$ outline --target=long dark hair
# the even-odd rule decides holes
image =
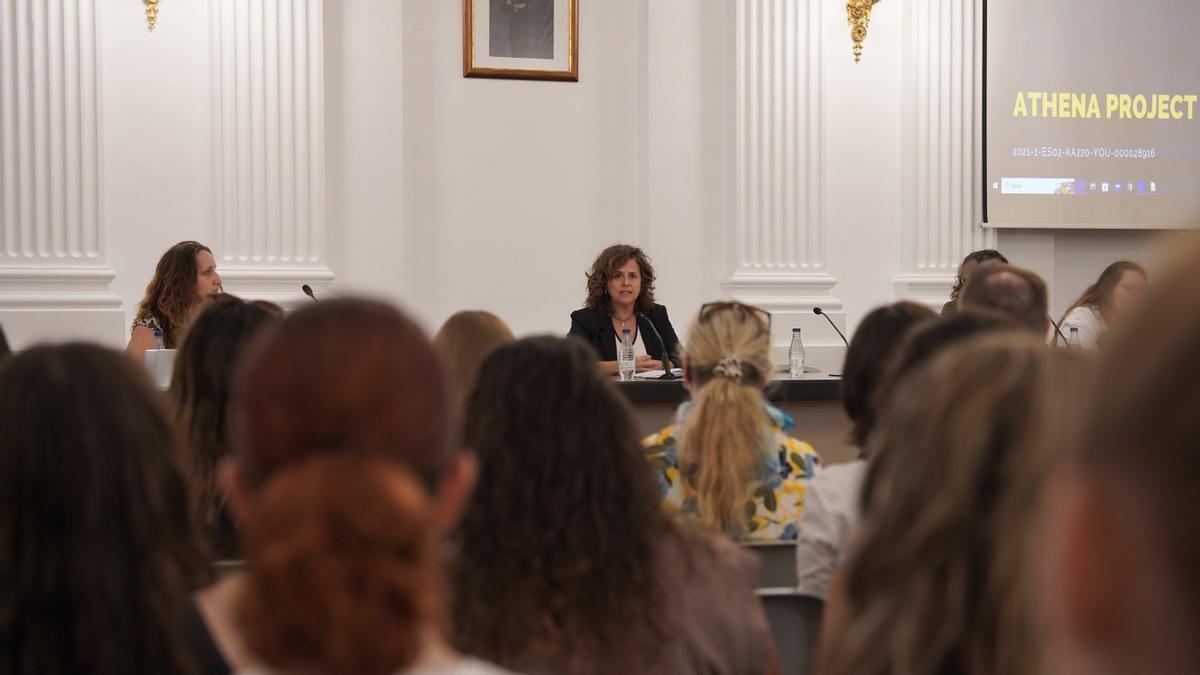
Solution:
[[[905,337],[914,326],[934,319],[936,315],[929,307],[911,302],[899,302],[877,308],[866,315],[856,330],[847,350],[842,371],[842,402],[847,415],[852,422],[851,441],[859,448],[863,448],[875,417],[875,393],[882,381],[893,356],[904,343]]]
[[[188,457],[182,464],[195,489],[197,513],[210,522],[216,517],[217,498],[215,471],[217,465],[229,452],[226,434],[226,414],[232,383],[235,362],[251,339],[264,327],[277,321],[267,309],[231,296],[226,296],[204,310],[190,329],[176,357],[170,391],[175,417],[190,440]]]
[[[464,442],[480,456],[481,470],[476,493],[464,516],[458,537],[459,553],[450,571],[458,646],[464,651],[513,669],[526,664],[553,664],[552,670],[566,674],[628,672],[656,662],[665,638],[663,619],[667,601],[658,573],[658,544],[670,528],[628,408],[613,385],[602,378],[586,345],[558,338],[528,338],[498,349],[485,362],[467,406]]]
[[[957,303],[966,282],[966,276],[963,270],[971,264],[981,264],[985,262],[994,261],[1006,264],[1009,262],[1007,258],[997,250],[989,249],[985,249],[972,252],[967,255],[960,264],[953,288],[951,294],[950,301]]]
[[[178,437],[143,374],[125,356],[90,345],[71,344],[34,348],[12,358],[0,370],[0,637],[0,670],[8,675],[42,675],[194,672],[181,631],[190,592],[205,580],[207,565],[187,497],[188,486],[176,464]]]
[[[180,333],[185,324],[192,309],[200,301],[195,297],[199,271],[196,257],[202,250],[211,253],[211,249],[195,241],[183,241],[174,245],[162,254],[155,271],[135,314],[138,319],[151,315],[157,318],[163,331],[164,345],[168,348],[175,348],[181,337]]]
[[[631,260],[635,260],[639,266],[641,277],[641,289],[635,305],[638,312],[649,313],[655,305],[654,286],[656,275],[649,257],[641,248],[628,245],[613,245],[603,250],[594,261],[587,275],[585,307],[606,313],[611,313],[611,299],[608,294],[608,282],[617,270]]]
[[[1125,272],[1130,271],[1140,274],[1144,278],[1148,277],[1146,270],[1140,265],[1131,261],[1122,260],[1110,264],[1103,271],[1097,280],[1086,289],[1068,308],[1059,319],[1060,325],[1071,312],[1077,308],[1086,306],[1094,308],[1107,318],[1109,304],[1113,291],[1120,282]]]

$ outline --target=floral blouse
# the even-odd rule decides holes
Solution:
[[[744,508],[751,515],[747,531],[739,538],[754,541],[791,541],[797,539],[797,526],[808,485],[819,469],[820,460],[811,445],[793,438],[786,433],[794,426],[794,420],[781,410],[769,405],[765,407],[773,425],[764,436],[764,464],[751,498]],[[697,515],[697,501],[694,488],[682,479],[676,430],[685,427],[692,403],[684,403],[678,411],[675,424],[643,440],[649,460],[656,474],[668,510],[690,516]]]

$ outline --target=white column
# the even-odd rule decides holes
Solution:
[[[819,305],[844,326],[841,301],[829,295],[837,282],[827,269],[823,208],[822,153],[822,3],[791,0],[737,0],[735,4],[734,142],[733,146],[734,182],[728,246],[731,272],[723,287],[728,294],[773,312],[776,347],[787,346],[792,326],[803,327],[808,345],[840,346],[840,341],[826,323],[810,311]]]
[[[983,80],[981,26],[983,11],[979,0],[911,0],[906,4],[903,161],[902,272],[895,278],[898,296],[907,297],[938,307],[947,300],[962,258],[973,250],[996,247],[996,231],[982,228],[982,130],[980,110]]]
[[[308,282],[320,292],[334,279],[326,259],[323,49],[322,0],[211,0],[213,135],[213,209],[216,226],[215,247],[226,288],[231,292],[289,303],[304,299],[298,288]]]
[[[16,348],[40,339],[69,334],[116,343],[123,319],[119,298],[109,288],[114,275],[106,260],[100,199],[99,120],[100,92],[96,0],[3,0],[0,4],[0,319]]]

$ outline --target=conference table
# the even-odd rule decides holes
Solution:
[[[848,443],[850,424],[840,403],[841,377],[812,370],[795,379],[786,373],[776,373],[763,393],[771,403],[790,415],[796,422],[792,435],[811,444],[827,465],[849,461],[857,456],[857,450]],[[690,397],[681,380],[648,380],[636,379],[632,381],[617,381],[618,387],[632,405],[640,433],[647,436],[672,423],[678,406]]]

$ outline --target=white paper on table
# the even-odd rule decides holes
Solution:
[[[663,376],[664,371],[660,369],[658,370],[654,370],[638,373],[634,376],[639,379],[657,379]],[[680,368],[673,368],[671,372],[677,376],[682,376],[684,371]]]

